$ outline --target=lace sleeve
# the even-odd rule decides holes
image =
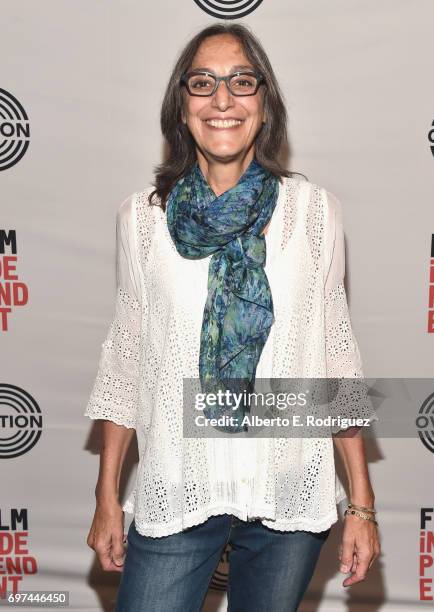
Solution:
[[[367,395],[368,388],[365,382],[357,379],[364,379],[363,365],[357,340],[353,331],[349,311],[344,283],[345,269],[345,253],[342,206],[339,200],[330,192],[326,192],[327,206],[327,213],[325,249],[327,262],[324,295],[326,350],[327,378],[339,378],[339,390],[334,399],[329,405],[329,409],[332,416],[340,415],[348,418],[368,418],[372,420],[379,420]],[[344,427],[331,428],[335,432]]]
[[[106,419],[129,428],[137,429],[138,411],[138,390],[140,355],[140,342],[142,307],[140,276],[138,269],[137,251],[135,247],[134,217],[133,212],[134,196],[130,196],[121,205],[116,216],[116,291],[114,315],[101,348],[98,371],[84,415],[92,419]]]

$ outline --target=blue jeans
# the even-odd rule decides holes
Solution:
[[[133,519],[128,532],[126,555],[117,597],[115,612],[199,612],[202,608],[211,579],[227,543],[231,544],[227,593],[229,612],[291,612],[296,611],[310,581],[323,544],[331,529],[318,533],[304,531],[284,532],[266,528],[259,520],[243,521],[232,515],[224,514],[211,517],[203,523],[189,528],[179,533],[157,538],[142,535],[137,532]]]

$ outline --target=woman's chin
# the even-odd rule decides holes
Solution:
[[[206,150],[209,156],[219,161],[231,161],[237,158],[243,158],[245,154],[244,149],[237,147],[215,147]]]

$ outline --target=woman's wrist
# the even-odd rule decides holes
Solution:
[[[360,490],[354,489],[356,490],[350,488],[350,494],[349,501],[354,504],[361,506],[371,507],[370,508],[374,507],[375,499],[374,492],[372,488],[367,488]]]
[[[110,483],[97,483],[95,490],[95,496],[97,503],[104,504],[102,503],[107,503],[111,504],[118,501],[119,494],[117,489]]]

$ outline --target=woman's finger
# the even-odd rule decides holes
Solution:
[[[353,557],[355,552],[354,549],[354,539],[350,538],[344,534],[342,542],[342,553],[340,567],[340,571],[344,573],[348,573],[353,565]]]
[[[362,551],[357,554],[357,564],[355,573],[354,573],[343,582],[344,586],[350,586],[366,579],[369,563],[371,559],[371,554],[367,551]]]
[[[125,551],[123,541],[123,537],[115,533],[112,536],[112,559],[114,564],[119,567],[122,567],[124,563]]]
[[[358,559],[357,561],[357,556],[355,553],[353,556],[353,562],[351,567],[350,570],[353,574],[356,571],[357,567]]]

